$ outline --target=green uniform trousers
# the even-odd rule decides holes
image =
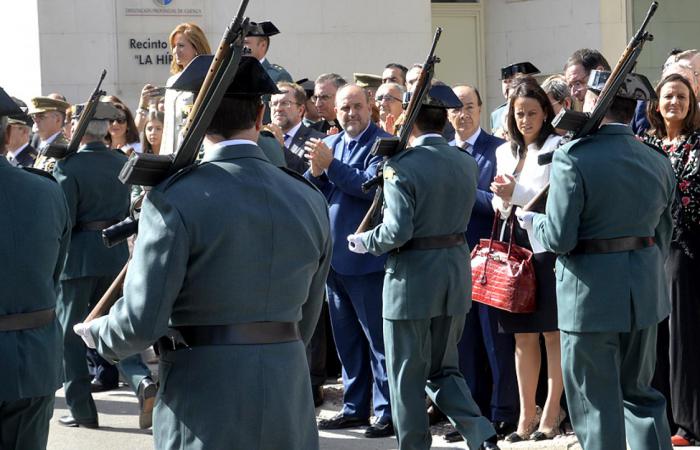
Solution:
[[[115,278],[111,277],[87,277],[65,280],[61,281],[60,290],[57,303],[56,313],[63,332],[64,360],[63,358],[65,398],[68,408],[75,419],[83,421],[92,421],[97,419],[97,411],[91,392],[91,386],[86,357],[86,348],[81,338],[73,332],[73,326],[77,323],[82,322],[90,311],[90,306],[96,304]]]
[[[650,386],[655,367],[657,325],[629,332],[561,332],[562,369],[566,395],[573,427],[584,450],[626,450],[626,439],[631,450],[671,450],[670,431],[665,412],[665,398]]]
[[[425,403],[425,392],[449,419],[471,448],[476,450],[483,441],[496,434],[491,424],[480,412],[459,369],[457,343],[463,332],[465,316],[441,316],[430,319],[406,320],[394,320],[384,319],[384,337],[393,421],[396,431],[400,450],[430,449],[431,437]]]
[[[46,449],[49,430],[49,421],[53,414],[55,394],[45,396],[19,399],[12,402],[0,401],[0,449],[27,450],[37,450]]]

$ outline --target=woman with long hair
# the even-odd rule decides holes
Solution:
[[[138,153],[142,150],[139,141],[139,134],[135,124],[133,116],[129,108],[116,96],[110,95],[103,97],[103,100],[110,103],[123,113],[119,118],[110,121],[108,131],[106,138],[107,145],[112,149],[118,149],[129,155],[134,151]]]
[[[697,357],[697,347],[700,342],[700,284],[696,275],[700,273],[700,131],[698,127],[698,104],[690,83],[684,76],[675,73],[662,78],[656,89],[658,99],[648,103],[647,110],[650,128],[646,137],[647,142],[657,145],[668,155],[676,176],[680,201],[675,212],[673,238],[666,264],[666,271],[669,283],[672,309],[668,324],[670,368],[670,401],[673,419],[679,428],[671,440],[674,446],[700,445],[700,363]],[[660,340],[665,330],[660,330]]]
[[[533,236],[518,226],[517,220],[513,220],[515,244],[532,249],[536,281],[536,311],[532,313],[514,313],[498,310],[499,326],[503,332],[515,334],[515,361],[520,403],[520,412],[517,430],[506,437],[507,442],[515,442],[530,439],[539,440],[552,438],[560,433],[560,425],[566,416],[560,404],[563,387],[561,368],[561,355],[558,329],[554,271],[555,255],[545,250]],[[514,213],[513,209],[524,206],[548,183],[550,166],[538,164],[538,155],[555,149],[561,137],[556,134],[551,124],[554,114],[551,103],[547,95],[531,76],[518,77],[511,86],[507,123],[510,140],[496,149],[497,174],[491,186],[494,208],[505,218]],[[544,337],[546,348],[548,387],[547,397],[543,410],[536,406],[536,393],[541,365],[540,336]]]

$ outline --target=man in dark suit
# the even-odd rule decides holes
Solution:
[[[499,334],[495,312],[492,307],[475,302],[467,316],[462,338],[458,345],[461,370],[483,414],[491,419],[498,433],[502,434],[514,427],[518,417],[518,397],[514,363],[514,343],[513,336],[509,334]],[[456,108],[449,110],[448,118],[455,129],[455,139],[450,144],[462,148],[476,160],[479,171],[476,200],[467,230],[467,240],[470,250],[474,248],[481,238],[487,238],[491,233],[494,217],[494,212],[491,201],[493,195],[489,187],[496,174],[496,162],[495,149],[506,141],[489,134],[479,127],[482,102],[478,90],[472,86],[460,85],[452,89],[463,104],[461,109]],[[487,368],[487,361],[482,360],[485,353],[491,369],[491,381]],[[457,432],[454,437],[460,437]]]
[[[366,437],[381,437],[393,434],[391,418],[382,326],[382,294],[385,257],[354,254],[347,247],[346,236],[354,233],[370,206],[374,192],[363,192],[361,185],[375,176],[381,157],[370,155],[370,149],[377,138],[390,136],[370,121],[370,104],[363,88],[349,84],[338,91],[335,102],[338,120],[345,130],[324,140],[310,139],[305,148],[311,166],[304,176],[321,190],[328,200],[333,241],[333,250],[330,270],[327,283],[331,323],[338,352],[343,368],[342,372],[344,389],[343,408],[335,417],[319,422],[319,429],[339,429],[369,424],[370,407],[372,405],[377,421],[364,432]]]
[[[13,97],[13,100],[22,111],[22,113],[7,117],[7,135],[6,148],[7,152],[6,157],[10,164],[21,167],[33,167],[35,161],[37,156],[37,150],[29,143],[31,130],[34,123],[30,116],[26,113],[27,107],[25,103],[18,99]]]
[[[281,93],[273,95],[269,103],[270,107],[272,123],[281,136],[285,150],[285,158],[288,167],[302,174],[307,170],[309,165],[304,156],[304,145],[311,137],[320,139],[324,138],[325,134],[304,125],[302,121],[305,112],[306,94],[303,88],[296,83],[281,82],[276,84]]]
[[[310,127],[327,135],[332,128],[342,131],[342,125],[336,120],[337,116],[335,109],[336,92],[347,83],[340,75],[333,73],[327,73],[319,76],[315,81],[313,100],[322,118],[323,119]]]

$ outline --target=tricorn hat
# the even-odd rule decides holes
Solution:
[[[301,79],[296,81],[295,83],[301,86],[304,90],[306,94],[307,98],[311,98],[314,94],[315,84],[313,80],[309,80],[308,78],[303,78]]]
[[[31,99],[29,108],[27,112],[29,114],[36,114],[44,112],[52,111],[56,111],[64,113],[69,107],[70,109],[70,104],[64,101],[48,97],[40,96]]]
[[[269,37],[280,33],[279,29],[271,22],[267,21],[258,23],[254,22],[250,22],[250,26],[247,35],[250,36]]]
[[[26,112],[28,109],[26,104],[21,100],[12,96],[11,98],[20,109],[21,113],[17,114],[13,114],[8,116],[8,124],[18,124],[26,126],[31,127],[33,126],[34,122],[30,116]]]
[[[242,56],[233,80],[226,92],[226,97],[245,96],[260,96],[280,93],[274,82],[257,59],[250,56]],[[214,55],[199,55],[192,60],[179,76],[168,88],[182,91],[197,92],[203,84],[212,61]]]
[[[440,84],[432,86],[423,100],[423,105],[431,107],[446,109],[457,108],[461,108],[463,104],[449,85]]]
[[[531,63],[526,61],[512,64],[508,66],[501,68],[501,79],[504,80],[512,77],[518,74],[523,74],[527,75],[540,73],[539,69],[538,69]]]
[[[22,110],[20,108],[4,90],[0,86],[0,117],[4,116],[8,116],[22,113]]]
[[[644,100],[646,101],[656,99],[656,94],[652,85],[644,75],[635,73],[628,73],[616,94],[617,98],[618,97],[636,100]],[[597,94],[601,92],[611,73],[610,71],[596,70],[592,70],[589,77],[587,89]]]
[[[110,102],[99,101],[96,105],[94,114],[91,120],[112,120],[125,118],[125,113],[117,108]],[[84,109],[86,104],[76,104],[73,109],[73,120],[78,120],[80,117]]]
[[[378,88],[382,83],[382,77],[379,75],[364,73],[354,73],[353,75],[355,84],[360,87],[365,88]]]

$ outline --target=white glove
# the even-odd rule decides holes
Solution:
[[[96,344],[93,337],[89,331],[90,322],[86,323],[81,323],[74,324],[73,331],[79,336],[80,336],[85,343],[88,348],[94,349],[96,348]]]
[[[368,251],[361,239],[361,236],[357,234],[352,234],[347,236],[348,244],[349,251],[359,254],[366,254]]]
[[[533,223],[533,219],[536,213],[529,211],[524,211],[518,208],[515,213],[519,223],[522,228],[528,230],[532,230]]]

